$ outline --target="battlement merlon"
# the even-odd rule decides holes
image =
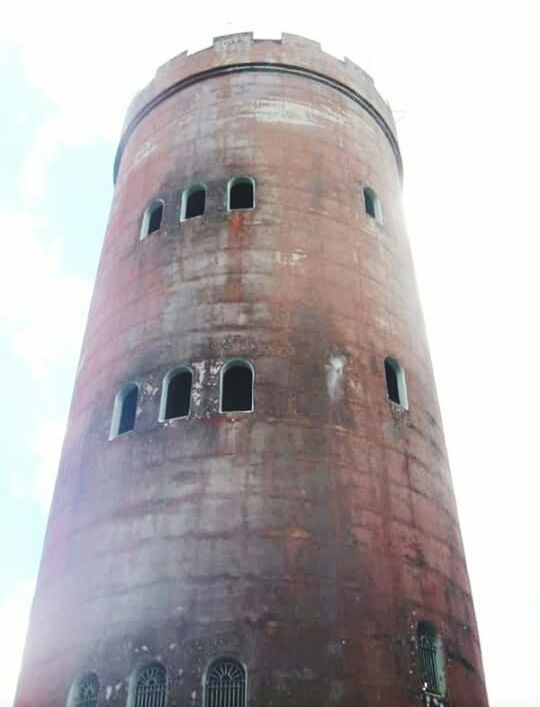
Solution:
[[[280,39],[254,39],[252,32],[226,35],[214,38],[212,46],[190,54],[186,51],[178,55],[160,67],[152,81],[135,96],[129,108],[123,128],[117,164],[121,155],[122,147],[134,126],[159,100],[176,91],[191,78],[203,77],[217,70],[250,65],[255,65],[272,71],[272,65],[298,71],[314,79],[320,76],[320,80],[359,97],[373,113],[379,116],[397,150],[396,131],[391,109],[378,92],[370,75],[348,59],[339,59],[322,51],[319,43],[294,34],[283,33]]]

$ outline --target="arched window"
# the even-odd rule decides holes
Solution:
[[[403,409],[408,410],[408,401],[407,392],[404,369],[396,358],[386,357],[384,362],[386,383],[386,389],[388,398]]]
[[[142,668],[137,672],[135,687],[135,695],[133,707],[165,707],[167,683],[167,677],[165,668],[160,663],[153,663]]]
[[[206,189],[204,185],[199,184],[197,185],[193,185],[184,191],[182,197],[181,220],[186,220],[203,215],[205,211],[206,195]]]
[[[72,687],[70,693],[68,700],[68,707],[96,707],[99,688],[99,682],[96,673],[88,673],[77,678]]]
[[[364,204],[366,213],[370,216],[375,219],[377,223],[382,224],[382,210],[381,206],[380,201],[376,193],[373,189],[369,187],[365,187],[363,191],[364,197]]]
[[[148,206],[144,214],[141,229],[141,234],[140,236],[141,240],[160,229],[163,217],[164,205],[164,200],[158,199]]]
[[[243,360],[234,360],[227,363],[222,370],[221,383],[221,387],[220,408],[221,412],[251,412],[254,408],[253,400],[254,372],[253,367],[247,362]]]
[[[169,372],[163,380],[160,410],[160,421],[176,418],[185,417],[189,415],[191,403],[192,373],[190,369],[186,368],[180,368]]]
[[[255,183],[253,179],[249,177],[236,177],[229,182],[228,189],[228,210],[250,209],[254,208],[255,202]]]
[[[422,689],[423,691],[437,695],[444,695],[446,692],[446,682],[445,659],[443,642],[434,625],[430,622],[422,621],[417,624],[417,666]]]
[[[246,672],[244,668],[238,661],[230,659],[219,659],[212,664],[207,671],[204,694],[204,707],[245,707],[246,697]]]
[[[138,386],[134,383],[128,383],[119,391],[115,399],[110,434],[110,439],[116,437],[132,430],[135,424],[138,396]]]

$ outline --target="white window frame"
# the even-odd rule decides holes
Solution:
[[[182,419],[187,419],[191,416],[192,406],[192,401],[193,381],[194,375],[193,370],[190,366],[182,365],[172,369],[165,374],[162,381],[161,397],[160,401],[159,416],[159,422],[167,422],[171,420]],[[165,417],[167,406],[168,393],[171,380],[179,373],[186,371],[191,374],[191,383],[188,414],[172,418]]]
[[[219,412],[225,414],[249,414],[254,412],[255,408],[255,367],[249,360],[240,358],[236,358],[228,360],[224,363],[220,370],[219,393]],[[251,399],[251,409],[234,411],[232,410],[224,411],[222,407],[223,399],[223,381],[225,373],[231,368],[235,366],[235,364],[241,364],[241,367],[247,367],[251,369],[252,376]]]
[[[153,200],[146,208],[143,215],[142,224],[141,222],[140,240],[144,240],[146,238],[154,233],[158,233],[161,229],[165,213],[165,201],[160,198]],[[151,216],[158,205],[161,205],[162,209],[162,216],[160,224],[160,228],[155,231],[151,234],[148,232],[150,224]]]
[[[183,190],[181,199],[180,218],[180,222],[189,221],[194,219],[203,217],[206,212],[206,208],[207,188],[205,184],[200,182],[198,182],[190,185]],[[203,213],[197,216],[186,218],[186,213],[188,198],[193,192],[199,190],[203,190],[205,194],[205,207]]]
[[[246,175],[239,175],[230,179],[227,185],[227,210],[229,213],[237,211],[246,211],[250,210],[255,209],[256,205],[256,182],[254,178],[250,176]],[[236,182],[243,183],[251,183],[253,190],[253,203],[252,207],[241,208],[237,209],[230,209],[230,196],[231,188]]]
[[[386,356],[384,360],[385,368],[385,381],[386,397],[392,404],[396,405],[407,412],[409,408],[408,394],[405,373],[403,366],[398,359],[393,356]],[[386,373],[386,365],[387,361],[395,373],[398,391],[399,403],[396,402],[390,398]]]
[[[128,434],[134,430],[137,417],[137,409],[136,408],[134,425],[132,429],[121,433],[119,431],[119,427],[121,419],[124,400],[134,387],[137,391],[137,408],[138,407],[139,402],[140,390],[139,384],[134,381],[130,381],[125,384],[122,387],[117,393],[114,400],[109,436],[109,441]]]
[[[369,186],[364,186],[362,194],[364,205],[364,211],[370,218],[374,219],[377,224],[382,225],[383,221],[382,207],[380,199],[378,195],[374,189]],[[369,195],[373,202],[373,204],[375,215],[373,216],[368,212],[365,203],[366,193]]]

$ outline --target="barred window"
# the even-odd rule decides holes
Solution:
[[[72,688],[68,702],[69,707],[96,707],[99,688],[99,682],[96,673],[87,673],[77,679]]]
[[[166,670],[162,665],[156,663],[143,667],[138,673],[136,681],[134,707],[165,707],[167,680]]]
[[[444,651],[442,640],[435,627],[432,623],[423,621],[418,623],[417,630],[417,652],[418,668],[421,685],[423,691],[437,695],[444,695],[446,690]]]
[[[206,679],[205,692],[205,707],[245,707],[246,697],[246,672],[242,665],[237,661],[230,659],[219,659],[212,664],[208,670]]]

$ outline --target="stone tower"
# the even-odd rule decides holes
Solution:
[[[401,160],[391,113],[362,69],[324,54],[315,42],[287,34],[280,40],[254,40],[250,33],[217,38],[210,49],[172,59],[135,99],[128,113],[115,165],[116,188],[87,327],[45,544],[15,707],[315,707],[414,707],[419,705],[488,706],[476,626],[427,344],[400,204]]]

